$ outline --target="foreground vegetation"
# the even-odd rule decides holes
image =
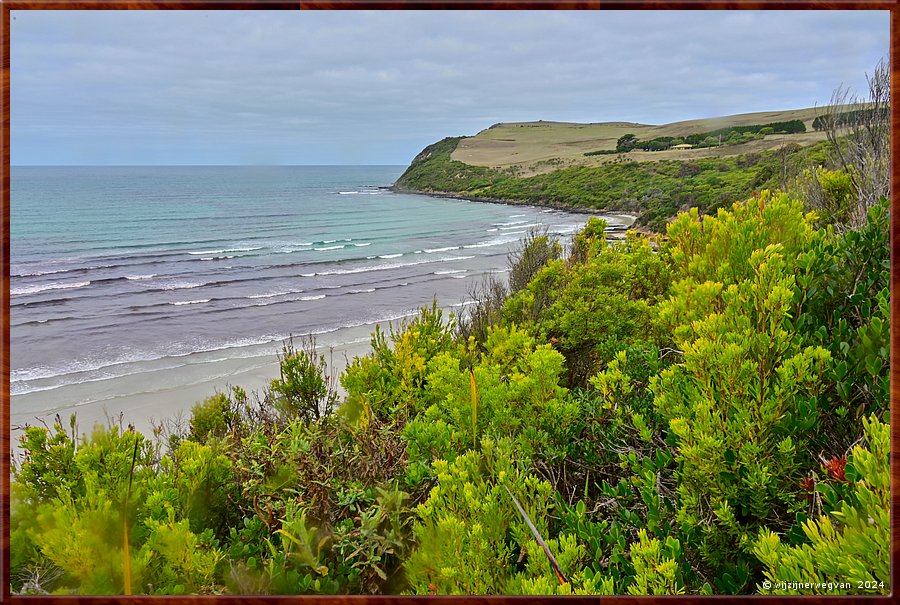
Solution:
[[[258,399],[236,388],[197,405],[185,430],[147,436],[119,427],[97,427],[90,437],[77,439],[73,427],[28,428],[22,440],[23,460],[14,471],[11,541],[13,590],[24,592],[141,593],[339,593],[352,592],[580,594],[766,593],[764,582],[820,582],[823,587],[800,592],[889,593],[888,336],[888,202],[871,207],[865,225],[839,233],[784,193],[763,192],[714,215],[680,214],[654,252],[649,239],[631,232],[624,241],[609,243],[601,221],[591,218],[567,251],[542,233],[530,236],[512,259],[510,286],[488,285],[471,315],[458,323],[432,306],[407,323],[373,335],[371,353],[352,362],[340,379],[347,394],[332,415],[322,412],[337,402],[323,363],[310,346],[284,351],[281,377]]]

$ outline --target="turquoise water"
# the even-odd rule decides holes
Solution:
[[[40,414],[40,396],[74,384],[103,386],[104,381],[195,364],[277,353],[284,338],[304,334],[335,335],[347,328],[407,316],[436,297],[447,308],[464,308],[467,291],[487,273],[505,271],[507,250],[533,226],[544,225],[557,234],[571,234],[586,217],[535,208],[478,203],[393,193],[386,189],[404,169],[393,166],[359,167],[13,167],[11,175],[11,390],[16,411],[16,396],[30,394],[28,413]]]

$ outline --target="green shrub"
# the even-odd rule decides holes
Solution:
[[[187,519],[176,520],[176,512],[172,505],[165,506],[166,517],[162,520],[148,518],[145,522],[149,534],[140,554],[145,556],[147,583],[147,592],[153,594],[177,594],[206,593],[217,591],[218,569],[226,554],[217,548],[212,530],[207,529],[199,535],[192,532]]]
[[[623,241],[608,243],[603,235],[601,221],[589,221],[585,229],[575,235],[571,262],[568,266],[552,263],[539,272],[529,286],[507,301],[507,318],[524,322],[534,317],[536,334],[543,340],[550,341],[566,358],[570,386],[583,386],[589,376],[611,359],[619,349],[654,337],[652,308],[668,290],[669,270],[663,257],[654,252],[647,239],[632,232]],[[554,295],[549,299],[546,293],[548,286],[555,289]]]
[[[811,341],[828,349],[833,360],[825,385],[829,413],[823,416],[819,429],[823,436],[819,446],[832,450],[834,454],[844,451],[858,436],[858,419],[869,414],[881,414],[888,409],[889,393],[888,369],[889,365],[890,285],[889,203],[884,199],[868,211],[867,222],[858,229],[835,236],[831,231],[821,230],[809,250],[798,258],[797,287],[795,294],[799,309],[794,322],[795,328]]]
[[[55,423],[52,433],[48,428],[36,427],[26,427],[20,439],[20,444],[23,460],[13,471],[14,483],[13,494],[26,505],[35,506],[40,503],[64,495],[83,491],[83,478],[75,464],[76,440],[66,432],[60,424]]]
[[[801,476],[811,461],[807,448],[817,430],[816,416],[830,355],[823,347],[807,346],[790,321],[795,312],[794,291],[797,255],[812,238],[812,231],[798,204],[784,197],[764,195],[733,206],[733,212],[699,220],[695,214],[681,216],[670,228],[670,253],[676,272],[683,278],[672,286],[673,296],[660,306],[659,320],[670,327],[674,348],[681,350],[682,362],[665,370],[651,382],[660,414],[667,419],[677,450],[679,508],[677,518],[683,531],[694,536],[706,564],[724,579],[726,573],[735,580],[718,583],[723,593],[741,589],[754,562],[748,557],[754,536],[763,525],[785,531],[803,506],[798,489]]]
[[[792,187],[797,189],[804,200],[808,208],[816,211],[822,225],[835,225],[841,230],[846,230],[855,219],[858,203],[852,177],[849,173],[841,170],[829,170],[819,165],[814,168],[805,170],[796,180]]]
[[[563,357],[547,345],[535,345],[534,340],[519,328],[491,328],[485,345],[486,351],[475,367],[468,368],[463,359],[448,352],[438,355],[428,364],[427,383],[427,400],[433,403],[423,413],[408,423],[403,434],[408,446],[411,481],[423,479],[432,460],[440,458],[452,461],[458,453],[474,447],[485,437],[497,438],[508,437],[514,440],[521,460],[539,454],[550,457],[563,450],[570,439],[578,409],[559,382],[563,369]]]
[[[455,324],[453,320],[445,321],[442,312],[434,301],[431,307],[422,308],[417,316],[396,326],[391,325],[387,334],[377,326],[371,341],[372,352],[367,355],[353,359],[341,377],[341,383],[347,391],[349,405],[367,406],[378,419],[409,418],[425,408],[423,396],[426,384],[426,364],[438,354],[456,348],[453,336]]]
[[[802,528],[808,542],[794,546],[783,544],[778,534],[768,529],[761,530],[752,551],[765,566],[765,576],[770,584],[757,586],[762,594],[889,594],[891,590],[890,551],[890,427],[873,416],[862,420],[867,444],[855,446],[844,467],[845,476],[851,487],[839,508],[828,515],[805,521]],[[779,586],[781,582],[810,583],[811,587]]]
[[[162,473],[159,478],[159,489],[170,490],[177,495],[177,508],[182,518],[190,520],[190,530],[198,534],[207,529],[212,529],[219,538],[227,535],[227,528],[230,523],[237,520],[234,516],[236,512],[229,506],[229,502],[236,494],[231,462],[222,451],[219,442],[204,444],[186,440],[180,443],[170,456],[161,460]]]
[[[533,542],[531,534],[505,490],[504,484],[514,493],[541,533],[546,536],[548,530],[547,519],[552,506],[551,485],[521,471],[516,465],[513,447],[509,440],[495,441],[485,438],[478,449],[459,456],[451,463],[441,460],[434,461],[434,470],[438,481],[425,502],[417,507],[417,519],[413,527],[418,546],[406,563],[406,572],[411,592],[418,594],[503,594],[516,573],[522,570],[522,559],[546,556],[539,548],[528,548]]]
[[[123,512],[120,495],[103,488],[96,472],[85,476],[82,495],[76,499],[69,495],[62,495],[59,500],[43,504],[33,511],[38,523],[28,534],[44,557],[64,572],[60,592],[77,591],[86,594],[121,594],[125,593],[124,576],[125,561]],[[132,583],[128,591],[141,590],[140,579],[148,561],[146,556],[131,558]]]
[[[562,248],[556,239],[550,237],[545,229],[542,233],[532,229],[519,244],[517,248],[510,253],[508,262],[509,270],[509,289],[513,293],[524,289],[539,270],[560,256]]]
[[[62,573],[53,586],[58,593],[77,592],[84,594],[125,594],[126,559],[129,563],[131,583],[126,590],[138,593],[148,591],[163,594],[204,591],[215,585],[216,568],[221,559],[212,530],[206,527],[208,518],[197,518],[197,536],[189,527],[190,510],[180,513],[187,506],[197,512],[201,503],[197,491],[204,486],[203,510],[216,506],[217,487],[207,485],[211,459],[200,459],[195,451],[210,451],[209,447],[188,440],[182,443],[179,454],[181,475],[176,479],[165,471],[170,460],[164,457],[162,466],[155,465],[156,451],[142,435],[133,431],[119,432],[118,427],[103,427],[98,425],[90,438],[85,437],[77,449],[59,425],[51,439],[44,428],[27,431],[22,473],[17,474],[14,495],[13,519],[18,541],[33,544],[40,554],[37,560],[49,562]],[[42,483],[39,470],[47,467],[59,455],[71,456],[70,475],[77,475],[78,480],[70,482],[66,491],[52,492],[34,489]],[[22,523],[16,519],[33,514],[34,523]]]
[[[273,400],[274,407],[289,417],[295,417],[305,420],[316,421],[331,414],[337,401],[337,394],[332,380],[327,371],[327,363],[325,357],[317,352],[314,337],[308,337],[303,340],[302,348],[298,350],[294,348],[292,342],[284,345],[282,353],[279,357],[280,377],[272,381],[269,391]]]
[[[191,412],[190,429],[190,435],[194,440],[204,443],[211,438],[222,438],[229,433],[235,420],[235,412],[227,395],[218,393],[194,405]]]

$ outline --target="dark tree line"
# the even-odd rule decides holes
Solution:
[[[807,132],[803,120],[796,119],[787,121],[775,122],[770,123],[728,127],[705,132],[692,134],[684,137],[657,137],[644,141],[638,139],[635,135],[630,133],[622,136],[617,141],[616,152],[623,153],[637,149],[645,151],[658,151],[665,150],[680,144],[689,144],[695,147],[710,147],[724,144],[736,144],[771,134],[791,134]],[[595,155],[599,152],[590,152],[585,155]]]

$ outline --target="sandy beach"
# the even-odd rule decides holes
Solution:
[[[26,425],[52,425],[58,414],[64,426],[68,428],[71,415],[75,413],[79,434],[89,434],[97,423],[105,425],[111,422],[132,425],[146,435],[151,434],[153,427],[163,421],[189,421],[192,406],[217,392],[227,391],[230,386],[240,386],[249,394],[255,392],[261,395],[270,382],[279,375],[278,356],[281,346],[273,342],[268,351],[257,356],[218,360],[213,362],[192,364],[106,380],[96,383],[73,384],[50,392],[37,392],[17,396],[11,411],[13,450],[17,449],[18,439]],[[390,321],[339,330],[317,338],[317,347],[329,362],[329,368],[336,375],[343,371],[349,361],[370,351],[370,335],[378,325],[387,330]],[[15,410],[29,407],[29,400],[55,402],[50,411],[39,416]]]

